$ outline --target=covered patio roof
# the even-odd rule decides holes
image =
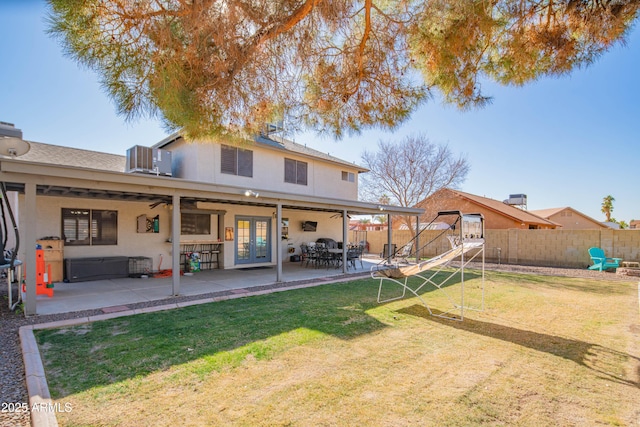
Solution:
[[[179,194],[182,203],[194,205],[198,202],[214,202],[245,205],[273,207],[280,205],[284,209],[298,209],[331,212],[341,212],[345,210],[352,215],[377,215],[381,214],[400,215],[420,215],[423,209],[319,197],[289,193],[260,190],[259,197],[246,196],[248,188],[187,180],[179,178],[136,173],[117,172],[76,167],[29,162],[18,159],[0,159],[0,180],[6,184],[8,191],[25,192],[26,183],[34,183],[37,196],[74,197],[123,201],[147,201],[151,203],[164,203],[171,204],[173,194]]]

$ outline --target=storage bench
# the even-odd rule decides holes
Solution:
[[[68,258],[65,259],[65,282],[77,282],[121,278],[125,278],[129,276],[129,257],[123,256],[115,256],[111,257]]]

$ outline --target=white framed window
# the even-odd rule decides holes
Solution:
[[[117,211],[109,210],[85,209],[76,209],[62,208],[62,233],[65,245],[70,246],[117,245],[117,219],[118,215]]]
[[[285,175],[284,180],[288,183],[292,183],[302,185],[307,185],[307,177],[308,163],[292,159],[285,158],[285,169]]]
[[[205,214],[181,213],[181,235],[206,235],[211,234],[211,214]]]
[[[342,171],[342,180],[345,181],[351,182],[355,182],[355,174],[352,172]]]

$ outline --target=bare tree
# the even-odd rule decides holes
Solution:
[[[487,103],[489,99],[481,90],[480,80],[487,77],[503,84],[519,85],[546,75],[560,75],[591,62],[625,36],[637,16],[640,0],[239,0],[49,0],[49,32],[59,38],[66,53],[81,64],[97,72],[120,113],[131,119],[143,115],[158,115],[170,130],[181,130],[186,137],[199,138],[251,134],[259,131],[264,124],[284,117],[293,127],[309,127],[339,135],[372,127],[393,128],[403,122],[435,89],[441,92],[445,100],[464,108]]]
[[[406,207],[413,207],[430,195],[442,188],[456,188],[465,180],[470,168],[466,159],[462,156],[455,157],[447,145],[439,145],[432,143],[423,133],[416,136],[409,136],[397,143],[389,141],[379,141],[377,152],[365,151],[362,156],[363,166],[367,167],[370,171],[362,177],[360,184],[361,191],[360,196],[363,200],[375,201],[386,195],[391,203]],[[411,217],[402,217],[403,222],[413,230]]]

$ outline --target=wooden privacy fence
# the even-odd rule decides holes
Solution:
[[[500,229],[500,230],[485,230],[485,258],[487,262],[513,264],[559,267],[584,268],[591,264],[588,249],[592,247],[601,247],[608,257],[617,257],[627,261],[640,261],[640,230],[540,230]],[[370,253],[380,255],[388,238],[387,231],[368,231],[366,237]],[[424,248],[423,257],[435,256],[449,249],[447,239],[439,239]],[[393,230],[392,241],[399,249],[412,238],[409,230]],[[438,236],[443,230],[425,230],[420,237],[420,246],[424,245]]]

